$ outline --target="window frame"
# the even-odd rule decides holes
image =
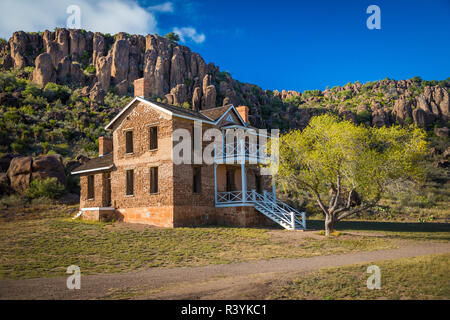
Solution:
[[[159,132],[158,125],[151,125],[149,128],[149,150],[152,151],[158,150],[159,146],[158,140],[158,136]],[[155,137],[152,137],[152,130],[155,130]],[[156,147],[154,148],[152,148],[152,143],[153,141],[156,145]]]
[[[126,197],[133,197],[134,195],[134,169],[130,169],[126,170],[126,184],[125,193]],[[129,193],[129,180],[130,176],[131,176],[131,190],[132,193]],[[129,175],[130,171],[132,173]]]
[[[149,176],[150,181],[149,186],[149,192],[152,196],[153,195],[159,194],[159,167],[157,166],[153,166],[155,167],[150,167],[149,173],[150,177]],[[156,171],[156,183],[154,186],[153,183],[154,182],[152,178],[154,177],[152,172],[153,172]],[[153,192],[153,190],[152,186],[156,187],[156,192]]]
[[[125,154],[133,154],[134,152],[134,135],[133,130],[126,130],[125,133]],[[131,144],[129,144],[128,137],[129,134],[131,134]],[[129,146],[131,146],[131,151],[129,151]]]
[[[88,201],[92,201],[95,200],[95,175],[93,174],[87,176],[87,199]]]

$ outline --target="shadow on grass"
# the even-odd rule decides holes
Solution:
[[[397,232],[424,232],[428,233],[441,232],[450,232],[450,224],[442,223],[420,223],[398,222],[390,222],[368,221],[340,221],[336,226],[336,230],[374,231]],[[307,229],[313,229],[322,230],[324,227],[324,220],[307,220]]]

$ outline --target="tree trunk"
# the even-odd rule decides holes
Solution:
[[[325,235],[328,236],[334,231],[335,220],[334,219],[333,215],[329,214],[326,215],[325,224]]]

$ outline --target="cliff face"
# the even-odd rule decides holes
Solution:
[[[2,69],[35,67],[32,78],[34,83],[44,86],[49,82],[61,84],[74,83],[91,88],[98,84],[104,92],[114,87],[117,94],[126,94],[134,80],[143,77],[151,80],[151,91],[154,96],[178,104],[189,103],[193,108],[206,109],[230,103],[237,104],[245,100],[243,95],[236,92],[237,87],[243,87],[213,64],[206,64],[203,58],[186,47],[162,37],[150,35],[144,36],[120,33],[112,37],[104,34],[67,29],[58,29],[54,32],[46,31],[40,34],[31,34],[19,31],[14,33],[3,52],[9,52],[3,57]]]
[[[443,81],[439,83],[425,82],[415,79],[397,81],[393,80],[386,80],[365,84],[355,83],[322,91],[317,90],[301,93],[294,91],[265,91],[255,85],[242,83],[235,80],[212,63],[207,64],[202,57],[188,48],[162,37],[154,35],[143,36],[120,33],[114,36],[69,29],[58,29],[53,32],[33,33],[15,32],[7,44],[0,45],[0,69],[23,69],[27,67],[34,67],[31,77],[32,81],[41,86],[51,82],[83,87],[84,92],[88,93],[91,100],[99,104],[103,104],[103,97],[108,90],[113,90],[120,95],[124,95],[131,91],[134,80],[143,77],[151,79],[151,91],[155,98],[159,98],[169,103],[196,109],[207,109],[228,104],[250,106],[250,120],[253,125],[260,127],[302,128],[306,125],[310,117],[319,113],[332,111],[352,120],[380,126],[395,123],[405,123],[414,122],[421,126],[430,126],[437,121],[445,124],[449,119],[449,81]]]

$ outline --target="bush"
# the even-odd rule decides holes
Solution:
[[[59,99],[64,103],[69,99],[71,94],[69,89],[67,87],[55,84],[56,83],[49,83],[45,86],[44,91],[44,96],[51,102],[55,101]]]
[[[46,198],[55,199],[59,197],[64,194],[65,190],[64,186],[55,178],[48,178],[43,180],[37,179],[33,180],[30,184],[30,188],[26,192],[26,196],[33,199],[38,198]]]
[[[171,41],[178,42],[180,39],[179,35],[178,35],[173,32],[171,32],[167,34],[166,33],[165,38],[166,38]]]
[[[364,123],[371,120],[372,116],[371,112],[367,110],[360,111],[362,112],[357,113],[357,121],[359,124]]]

